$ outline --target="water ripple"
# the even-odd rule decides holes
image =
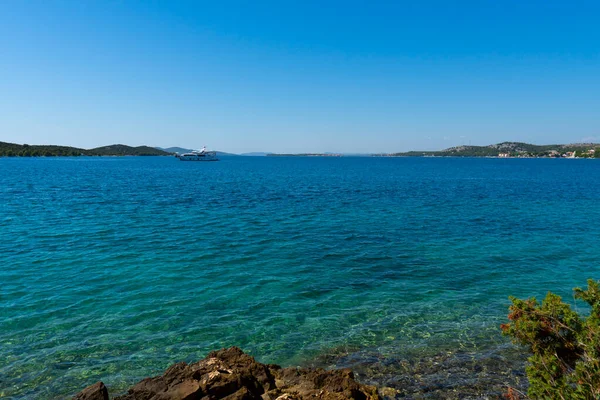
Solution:
[[[453,350],[485,352],[506,345],[497,328],[506,316],[507,294],[541,297],[550,289],[571,300],[570,289],[599,274],[598,221],[600,214],[600,163],[588,160],[381,159],[361,158],[314,159],[300,158],[227,158],[218,163],[181,163],[172,158],[0,159],[0,382],[0,397],[23,399],[63,398],[100,379],[117,391],[180,360],[194,361],[215,348],[238,345],[264,361],[297,366],[341,348],[372,355],[373,350],[394,359]]]

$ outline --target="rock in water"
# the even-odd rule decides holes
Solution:
[[[230,348],[210,353],[205,359],[193,364],[179,363],[168,368],[162,376],[144,379],[129,389],[127,394],[116,397],[115,400],[190,400],[194,399],[213,400],[219,399],[236,400],[306,400],[310,399],[337,400],[349,399],[362,400],[380,400],[376,387],[358,384],[355,380],[353,374],[349,369],[327,371],[322,369],[294,368],[282,368],[276,365],[259,364],[255,359],[236,347]],[[91,397],[78,397],[91,388],[87,388],[74,398],[78,400],[97,400]]]
[[[107,400],[109,399],[107,387],[102,382],[98,382],[90,386],[89,386],[75,396],[74,395],[73,400]]]

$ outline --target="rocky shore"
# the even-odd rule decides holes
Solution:
[[[316,360],[310,368],[283,368],[277,365],[259,363],[237,347],[211,352],[205,359],[189,365],[183,362],[172,365],[163,375],[144,379],[130,388],[125,394],[113,393],[113,400],[188,400],[195,399],[214,400],[218,399],[239,400],[300,400],[311,399],[340,400],[345,399],[368,400],[391,399],[504,399],[508,388],[512,388],[515,396],[527,391],[527,380],[524,373],[525,356],[515,348],[509,347],[496,349],[480,354],[465,352],[447,352],[422,358],[400,359],[364,350],[356,352],[332,354]],[[108,390],[102,382],[98,382],[75,395],[74,400],[109,400]]]
[[[186,400],[197,399],[214,400],[218,399],[237,400],[259,399],[264,400],[304,400],[313,399],[336,400],[348,399],[365,400],[380,400],[376,387],[361,384],[356,381],[351,370],[345,369],[328,371],[320,368],[282,368],[276,365],[261,364],[238,348],[231,348],[213,352],[204,359],[194,364],[178,363],[168,368],[162,376],[144,379],[129,389],[126,394],[116,396],[113,400]],[[110,394],[102,381],[90,386],[74,396],[73,400],[108,400]]]

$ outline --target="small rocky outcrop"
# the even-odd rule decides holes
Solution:
[[[108,400],[109,398],[108,391],[105,385],[101,382],[96,382],[98,383],[93,384],[77,394],[73,399],[76,400]]]
[[[259,363],[235,346],[230,348],[210,353],[205,359],[193,364],[179,363],[168,368],[162,376],[144,379],[129,389],[126,394],[116,397],[115,400],[190,400],[194,399],[211,400],[221,399],[234,400],[306,400],[310,399],[337,400],[349,399],[362,400],[379,400],[380,398],[375,387],[358,384],[349,369],[329,371],[317,368],[282,368],[276,365],[268,365]],[[101,397],[81,397],[85,392],[96,393],[92,389],[96,384],[86,389],[74,397],[75,400],[95,400]]]

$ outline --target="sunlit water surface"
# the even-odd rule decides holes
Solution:
[[[584,285],[587,277],[600,278],[600,161],[592,160],[510,159],[225,157],[218,163],[181,162],[171,157],[80,158],[0,159],[0,397],[48,399],[65,397],[102,378],[115,394],[147,375],[156,375],[173,362],[198,360],[211,350],[236,344],[262,361],[291,365],[307,364],[321,355],[351,349],[407,357],[453,349],[483,351],[507,344],[497,328],[506,318],[509,295],[542,297],[548,289],[559,293],[572,302],[571,287]]]

